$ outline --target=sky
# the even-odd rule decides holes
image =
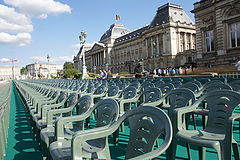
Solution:
[[[50,55],[50,63],[57,64],[62,64],[67,61],[72,61],[74,55],[78,54],[79,44],[79,35],[82,30],[87,31],[87,43],[93,43],[99,41],[104,32],[114,23],[120,23],[130,30],[133,30],[142,27],[151,22],[155,15],[157,8],[169,2],[169,0],[0,0],[0,65],[11,65],[10,60],[14,59],[18,61],[14,65],[23,66],[36,62],[43,63],[47,63],[47,55]],[[197,0],[171,0],[170,3],[181,5],[190,18],[194,21],[194,15],[190,12],[193,8],[193,3],[197,2]],[[120,15],[120,20],[116,22],[115,17],[116,14]]]

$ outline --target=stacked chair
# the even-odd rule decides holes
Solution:
[[[24,100],[32,118],[33,130],[40,145],[44,156],[50,159],[57,160],[76,160],[84,158],[103,159],[112,159],[112,145],[116,147],[121,143],[121,135],[126,133],[128,145],[125,149],[125,159],[152,159],[160,156],[169,159],[175,159],[177,147],[181,140],[185,145],[187,152],[188,158],[191,159],[191,153],[190,144],[199,147],[199,158],[205,160],[206,148],[212,148],[216,150],[218,159],[231,159],[233,150],[235,159],[239,159],[238,146],[237,142],[232,135],[234,130],[233,126],[234,122],[240,120],[239,108],[240,100],[239,88],[240,84],[240,80],[232,80],[228,83],[227,79],[207,78],[191,78],[163,78],[141,79],[115,79],[103,80],[99,79],[83,80],[34,80],[14,81]],[[196,119],[202,123],[196,123]]]

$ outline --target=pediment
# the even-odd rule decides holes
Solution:
[[[103,50],[105,47],[105,45],[101,43],[95,43],[92,48],[91,51],[93,52],[94,51]]]

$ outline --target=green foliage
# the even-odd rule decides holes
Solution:
[[[127,72],[120,72],[119,75],[126,75],[130,73]]]
[[[64,71],[66,69],[74,69],[74,66],[72,62],[65,62],[63,67]]]
[[[27,68],[26,67],[22,67],[20,71],[21,75],[27,75]]]
[[[52,79],[56,79],[60,77],[53,75],[51,75],[51,76]]]
[[[99,74],[88,72],[90,73],[87,73],[89,77],[99,77]]]
[[[64,72],[64,78],[80,78],[80,77],[82,73],[80,71],[73,68],[71,69],[64,69],[63,74]]]

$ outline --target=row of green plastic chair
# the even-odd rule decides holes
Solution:
[[[0,160],[3,160],[5,155],[6,155],[7,137],[8,137],[9,119],[10,106],[11,96],[11,89],[12,84],[10,83],[6,83],[2,89],[0,91]]]
[[[149,154],[147,157],[152,157],[153,155],[157,155],[161,154],[161,152],[165,151],[168,146],[169,146],[171,139],[172,136],[170,120],[168,118],[165,113],[158,109],[153,107],[144,107],[142,108],[133,110],[126,115],[121,117],[122,121],[130,117],[135,117],[139,114],[141,116],[137,122],[139,123],[142,121],[148,121],[145,119],[141,119],[141,117],[146,118],[147,115],[152,116],[152,120],[154,120],[154,124],[159,124],[155,127],[158,127],[158,132],[153,128],[151,129],[157,133],[156,135],[157,137],[160,133],[164,133],[169,134],[166,138],[166,142],[162,145],[161,146],[159,150],[154,153]],[[106,99],[102,101],[101,101],[92,107],[91,110],[92,110],[97,107],[98,111],[98,116],[95,116],[99,119],[100,117],[104,118],[99,122],[98,127],[104,126],[112,121],[113,121],[111,117],[113,117],[117,118],[119,113],[119,109],[118,104],[115,100],[111,99]],[[29,99],[25,96],[29,96],[34,97],[33,93],[31,88],[19,84],[17,85],[22,95],[24,95],[26,102],[29,102]],[[85,102],[89,100],[92,102],[92,99],[90,95],[86,95],[82,97],[81,98],[81,102],[79,99],[77,103],[74,102],[74,105],[78,104],[79,105],[85,104],[86,105],[90,104],[91,105],[93,103],[87,103]],[[100,156],[107,156],[108,159],[109,157],[109,149],[107,149],[108,145],[106,144],[102,152],[102,154],[97,155]],[[128,158],[133,158],[133,156],[138,156],[140,154],[133,150],[129,153],[127,155]],[[69,101],[71,107],[72,104],[73,106],[73,98],[75,96],[70,96],[70,99],[67,100],[67,104]],[[133,128],[140,127],[135,125],[137,123],[133,123]],[[39,94],[36,94],[41,101],[46,98],[41,99]],[[118,124],[115,124],[113,128],[117,129]],[[163,127],[163,128],[159,126],[162,122]],[[39,100],[38,104],[43,104]],[[54,143],[50,145],[54,148]],[[35,89],[41,92],[41,91],[37,89],[39,87],[35,88]],[[157,118],[156,115],[162,115]],[[77,120],[81,120],[80,116]],[[147,149],[151,151],[151,147]],[[31,111],[31,106],[28,106]],[[58,137],[62,137],[58,134],[57,133]],[[57,157],[61,154],[56,154]],[[58,126],[60,122],[61,121],[58,121]],[[50,112],[54,112],[52,109]],[[33,115],[35,114],[33,113],[29,112]],[[165,124],[161,121],[163,121],[167,124]],[[106,141],[106,137],[100,141],[105,139]],[[77,155],[80,152],[76,152]],[[143,158],[141,155],[140,159]],[[46,107],[48,106],[44,106],[44,108]],[[76,139],[76,141],[80,141],[78,140]],[[162,130],[161,129],[164,129],[164,131]],[[133,153],[135,152],[135,155]],[[75,100],[76,102],[76,97]],[[110,110],[111,112],[108,111]],[[58,114],[60,113],[59,111]]]
[[[222,90],[221,92],[219,91],[215,93],[212,95],[210,94],[210,95],[208,95],[209,96],[211,95],[212,96],[214,95],[215,97],[214,98],[216,99],[211,100],[209,103],[213,103],[214,105],[214,102],[216,102],[217,104],[216,98],[218,98],[220,97],[221,98],[221,93],[226,93],[226,95],[222,95],[226,97],[228,96],[231,97],[231,94],[230,96],[227,94],[231,92],[232,91],[228,91]],[[205,98],[200,98],[202,97],[198,98],[201,99],[198,101],[204,101],[202,100],[207,101],[209,101],[207,100],[212,98],[206,98],[206,95]],[[234,98],[230,98],[234,100],[231,101],[231,103],[238,103],[240,102],[233,99]],[[219,104],[216,105],[222,105],[224,106],[224,103],[220,101]],[[215,83],[212,84],[215,84],[213,88],[213,90],[215,86],[216,88],[216,82],[218,81],[211,81]],[[219,97],[217,97],[215,96],[218,95],[217,93],[218,93],[220,94]],[[193,107],[188,110],[191,111],[193,110],[189,110],[193,108],[196,109],[196,107],[195,108]],[[178,124],[177,121],[176,123],[172,123],[174,124]],[[238,95],[239,94],[233,93],[234,94]],[[236,96],[234,96],[238,98],[240,97]],[[225,104],[226,105],[230,106],[229,105],[229,104]],[[181,97],[180,99],[183,98],[185,97]],[[235,106],[237,105],[233,105],[231,106]],[[184,109],[186,110],[189,108]],[[184,134],[185,136],[187,135],[185,134]],[[219,124],[222,125],[224,124]],[[231,89],[230,87],[229,89]],[[184,96],[186,97],[188,96]],[[189,96],[188,98],[190,98]],[[215,100],[215,101],[212,101],[214,100]],[[194,105],[196,106],[196,104]],[[194,106],[193,104],[192,106]],[[221,116],[220,118],[222,118]],[[209,127],[208,128],[209,130]]]

